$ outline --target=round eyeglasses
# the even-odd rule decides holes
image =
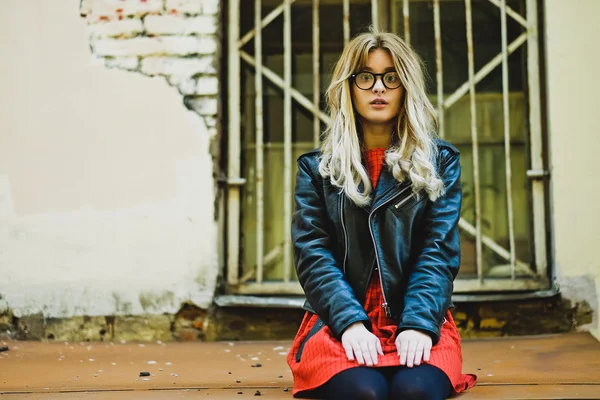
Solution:
[[[356,74],[351,75],[351,78],[359,89],[364,90],[368,90],[372,89],[376,82],[377,77],[381,77],[383,85],[388,89],[395,89],[400,87],[401,83],[400,78],[397,72],[394,71],[390,71],[382,74],[376,74],[369,72],[360,72]]]

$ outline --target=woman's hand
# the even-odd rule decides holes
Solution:
[[[405,365],[410,368],[420,365],[422,361],[428,362],[430,358],[430,353],[432,345],[432,341],[431,337],[424,333],[414,330],[405,330],[398,335],[395,342],[398,354],[400,358],[400,365]]]
[[[344,332],[341,339],[343,347],[350,362],[356,358],[358,364],[363,365],[372,366],[378,364],[378,354],[383,355],[382,347],[379,339],[366,328],[362,322],[356,322],[348,327]]]

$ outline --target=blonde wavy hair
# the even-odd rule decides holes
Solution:
[[[331,82],[326,93],[326,101],[332,122],[324,132],[319,169],[320,174],[345,193],[358,206],[369,205],[372,187],[366,170],[362,163],[363,144],[352,102],[350,76],[365,67],[369,52],[375,49],[383,49],[389,52],[405,92],[397,120],[397,126],[393,134],[390,148],[386,151],[385,160],[396,181],[403,182],[407,179],[411,180],[413,192],[418,193],[424,190],[433,202],[444,193],[444,186],[435,168],[435,158],[437,154],[437,148],[434,142],[436,135],[437,123],[435,110],[426,95],[422,61],[413,49],[395,34],[372,30],[355,37],[346,45],[335,67]],[[359,191],[359,185],[362,181],[364,188],[363,192]]]

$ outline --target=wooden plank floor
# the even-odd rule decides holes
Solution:
[[[62,400],[85,399],[182,399],[204,397],[223,399],[258,396],[274,399],[291,399],[292,377],[285,361],[291,342],[287,341],[266,342],[206,343],[68,343],[6,342],[10,350],[0,354],[0,399],[55,399]],[[464,372],[478,374],[478,386],[458,398],[463,399],[600,399],[600,343],[589,334],[577,333],[565,335],[471,340],[463,341]],[[151,373],[147,378],[138,376],[141,371]]]

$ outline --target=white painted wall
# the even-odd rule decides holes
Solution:
[[[190,300],[200,306],[207,306],[212,300],[218,271],[217,252],[217,228],[214,218],[213,166],[208,147],[210,137],[203,120],[183,106],[181,96],[161,78],[152,79],[135,73],[107,69],[91,58],[85,23],[79,16],[79,0],[26,1],[4,0],[0,4],[0,156],[0,293],[17,316],[41,312],[50,317],[176,312],[182,301]]]
[[[597,114],[600,109],[600,80],[598,76],[600,31],[597,26],[597,17],[600,13],[600,0],[565,1],[561,0],[545,0],[546,28],[548,112],[551,163],[552,197],[552,212],[554,240],[554,252],[558,281],[565,296],[576,301],[587,300],[597,312],[600,295],[600,257],[597,250],[600,243],[600,121]],[[600,337],[597,313],[595,321],[590,328],[594,334]]]

